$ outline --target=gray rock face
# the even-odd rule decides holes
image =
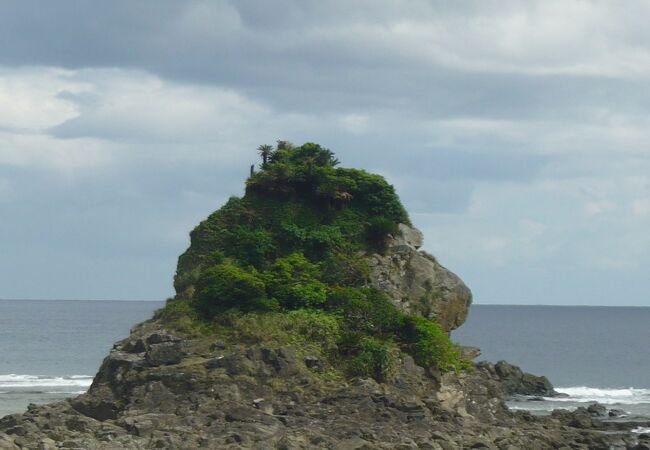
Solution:
[[[465,321],[472,298],[471,291],[460,278],[437,262],[434,257],[420,250],[423,240],[421,231],[400,223],[398,235],[391,238],[385,255],[374,254],[369,256],[370,276],[371,286],[387,294],[396,306],[408,313],[419,314],[436,321],[447,331],[457,328]]]

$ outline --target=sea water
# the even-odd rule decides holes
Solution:
[[[482,352],[477,360],[497,361],[506,360],[528,372],[547,376],[558,392],[566,394],[566,398],[545,398],[542,402],[523,397],[509,402],[510,408],[530,410],[534,413],[545,414],[556,408],[572,409],[598,402],[610,408],[620,409],[631,415],[650,416],[650,307],[603,307],[511,306],[473,305],[465,324],[452,333],[452,339],[462,344],[480,347]]]
[[[81,301],[53,301],[0,300],[0,416],[25,410],[29,403],[43,403],[56,401],[85,392],[88,388],[102,361],[115,341],[127,337],[130,327],[136,323],[151,317],[154,310],[162,306],[163,302]]]

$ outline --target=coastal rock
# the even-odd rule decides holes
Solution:
[[[558,395],[549,380],[543,376],[538,376],[523,372],[520,368],[504,361],[500,361],[495,364],[484,362],[479,363],[478,366],[487,371],[487,373],[501,385],[504,396],[522,395],[536,397],[553,397]]]
[[[459,277],[438,263],[434,257],[420,250],[423,240],[422,234],[419,230],[400,223],[398,233],[394,236],[390,237],[385,254],[373,254],[368,257],[371,286],[387,294],[394,304],[407,313],[420,314],[438,322],[447,332],[460,326],[466,319],[472,299],[472,293]]]
[[[630,449],[640,443],[634,435],[620,431],[603,433],[588,411],[562,412],[546,418],[508,410],[504,402],[502,382],[493,366],[478,363],[472,371],[431,376],[409,356],[403,354],[394,380],[381,383],[367,377],[349,381],[325,378],[312,368],[317,359],[310,355],[298,356],[293,347],[231,343],[225,345],[210,336],[161,340],[150,336],[171,334],[163,324],[154,320],[135,327],[130,337],[117,343],[102,365],[88,393],[71,400],[42,406],[31,405],[25,413],[0,418],[0,449],[19,450],[75,448],[89,450],[172,449],[179,450],[203,448],[244,449],[374,448],[379,449],[419,448],[445,450],[468,448],[501,449],[589,449],[593,448]],[[182,344],[183,357],[178,363],[147,357],[146,352],[163,343]],[[127,353],[139,347],[138,341],[144,344],[145,352]],[[512,368],[504,373],[519,373]]]
[[[593,417],[606,417],[607,415],[607,409],[605,406],[598,403],[592,403],[594,404],[590,404],[587,408],[587,412]]]

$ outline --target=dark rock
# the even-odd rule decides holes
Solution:
[[[593,417],[605,417],[607,414],[607,408],[601,404],[595,403],[594,404],[590,404],[587,408],[587,412]]]
[[[180,342],[181,340],[180,338],[165,331],[161,331],[159,332],[155,332],[146,337],[146,344],[150,345],[163,343],[170,342]]]
[[[96,386],[91,393],[83,394],[71,400],[70,403],[73,409],[84,415],[95,419],[101,421],[112,419],[116,419],[120,410],[119,402],[110,388],[105,386]]]
[[[146,353],[146,357],[149,362],[154,365],[168,365],[177,364],[182,360],[185,355],[185,353],[180,342],[174,341],[163,341],[165,342],[154,343],[149,345],[149,349]]]
[[[307,356],[304,358],[304,362],[307,368],[314,370],[320,370],[321,368],[321,363],[319,358],[314,356]]]
[[[146,347],[144,341],[141,339],[137,339],[133,340],[129,340],[123,344],[120,349],[128,353],[142,353],[146,351]]]
[[[542,376],[538,376],[523,372],[520,368],[504,361],[499,361],[494,366],[494,372],[500,381],[506,395],[521,395],[547,397],[556,395],[552,385],[546,377]]]
[[[295,356],[295,349],[289,347],[285,347],[277,349],[262,347],[253,347],[246,352],[246,356],[253,362],[262,362],[269,367],[274,375],[285,376],[296,374],[298,370],[297,362]]]
[[[608,416],[611,417],[622,417],[627,415],[626,411],[619,409],[610,409],[608,412]]]

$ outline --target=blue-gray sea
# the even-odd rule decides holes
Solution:
[[[62,301],[0,300],[0,417],[11,413],[23,411],[29,403],[44,403],[58,400],[84,392],[89,386],[102,360],[108,353],[114,342],[127,336],[132,325],[151,317],[154,310],[162,306],[163,302],[89,301]]]
[[[460,344],[478,346],[483,350],[479,360],[497,361],[503,358],[532,373],[546,374],[559,391],[570,395],[565,399],[548,399],[542,402],[519,401],[510,403],[510,407],[529,409],[542,413],[558,407],[570,408],[596,401],[637,414],[650,416],[650,308],[599,307],[511,306],[473,305],[466,323],[451,335]],[[24,410],[28,403],[44,403],[75,395],[87,389],[102,360],[116,340],[126,337],[131,326],[150,317],[154,310],[163,306],[162,302],[0,300],[0,416]]]
[[[502,306],[474,305],[465,324],[452,333],[452,338],[462,344],[480,347],[483,353],[477,360],[497,361],[503,359],[520,366],[526,371],[547,376],[559,392],[568,394],[568,398],[554,399],[549,398],[542,402],[523,399],[509,403],[510,408],[527,409],[541,414],[556,408],[572,409],[597,401],[611,408],[623,409],[630,415],[650,416],[650,308],[642,307],[524,306]]]

